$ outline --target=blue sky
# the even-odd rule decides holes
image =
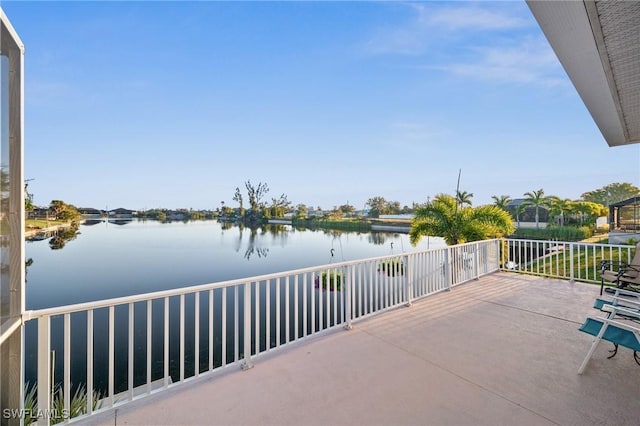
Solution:
[[[462,172],[460,189],[474,194],[474,205],[490,203],[492,194],[519,197],[525,192],[543,188],[546,194],[576,199],[584,192],[615,182],[629,182],[640,187],[640,145],[609,148],[556,58],[524,1],[496,2],[44,2],[2,1],[2,6],[25,45],[25,174],[38,206],[57,198],[81,207],[174,208],[217,208],[222,200],[233,206],[233,192],[247,180],[267,182],[271,190],[266,199],[285,193],[291,202],[331,208],[348,202],[360,209],[374,195],[409,205],[441,192],[454,193],[459,168]]]

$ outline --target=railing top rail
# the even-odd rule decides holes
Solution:
[[[247,283],[263,281],[290,276],[349,266],[403,256],[442,250],[445,248],[435,248],[427,250],[386,255],[361,259],[331,263],[322,265],[256,276],[241,278],[213,283],[209,283],[160,291],[95,301],[86,302],[70,305],[26,311],[23,315],[23,320],[27,321],[39,317],[59,315],[93,309],[97,309],[131,303],[140,302],[193,293],[226,287],[230,287]],[[484,240],[479,242],[467,243],[463,245],[486,243],[495,240]]]

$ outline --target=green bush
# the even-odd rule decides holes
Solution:
[[[546,240],[575,241],[583,240],[589,238],[593,235],[593,230],[587,226],[576,227],[572,226],[556,227],[558,226],[551,226],[542,229],[526,228],[517,229],[515,233],[510,236],[510,238],[517,238],[539,240]]]

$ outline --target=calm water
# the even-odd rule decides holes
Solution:
[[[231,227],[225,230],[223,225],[214,221],[205,221],[161,223],[154,221],[130,221],[123,224],[102,222],[92,225],[82,225],[79,230],[80,234],[60,249],[51,250],[50,239],[26,243],[26,258],[34,260],[27,272],[26,309],[36,309],[104,299],[272,273],[342,261],[414,251],[446,246],[441,238],[423,238],[418,247],[412,247],[406,234],[375,232],[368,233],[299,229],[284,225],[272,225],[253,231],[247,228]]]

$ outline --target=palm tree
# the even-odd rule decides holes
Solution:
[[[507,210],[508,204],[512,201],[511,197],[507,195],[503,195],[499,196],[494,195],[491,197],[494,201],[494,205],[504,210]]]
[[[572,207],[572,201],[569,199],[563,199],[553,196],[555,197],[549,197],[550,204],[550,212],[551,214],[559,216],[560,220],[560,226],[563,227],[564,225],[564,213],[571,211]]]
[[[517,227],[519,230],[520,226],[520,215],[526,211],[527,205],[523,203],[519,203],[515,208],[514,214],[516,218],[517,223]]]
[[[547,197],[544,197],[544,189],[540,189],[536,191],[528,192],[524,193],[524,196],[527,197],[524,202],[527,206],[531,206],[535,207],[535,215],[536,229],[539,229],[539,208],[547,206],[549,202]]]
[[[457,191],[456,194],[456,202],[461,206],[467,205],[470,206],[472,205],[471,198],[473,197],[473,193],[469,193],[465,191]]]
[[[445,194],[439,194],[433,200],[417,208],[410,230],[410,240],[413,245],[417,244],[423,236],[438,236],[444,238],[447,244],[451,245],[497,237],[510,234],[514,231],[512,219],[508,212],[491,205],[487,205],[474,208],[469,206],[458,206],[458,201],[452,196]]]

